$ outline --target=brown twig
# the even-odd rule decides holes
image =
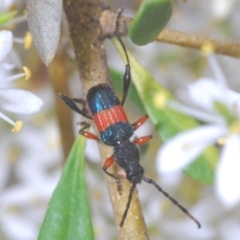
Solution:
[[[121,15],[120,14],[120,18],[118,14],[110,9],[107,9],[102,12],[100,19],[100,23],[102,31],[102,36],[105,38],[109,37],[113,37],[115,36],[115,32],[117,32],[121,35],[126,35],[128,31],[129,26],[132,20],[131,18],[125,17]],[[118,25],[116,27],[116,21],[118,21]]]
[[[172,44],[184,47],[192,48],[200,50],[203,43],[208,42],[212,43],[215,48],[215,53],[229,56],[234,57],[240,57],[240,42],[225,41],[220,39],[216,39],[205,36],[196,35],[175,30],[165,28],[155,39],[155,41],[163,42]],[[103,11],[101,18],[101,26],[106,37],[115,35],[113,31],[112,32],[114,19],[116,19],[116,13],[108,9],[108,10]],[[119,26],[118,32],[123,35],[127,35],[126,34],[133,19],[128,17],[121,17],[119,22]]]
[[[209,42],[213,44],[215,49],[215,53],[235,57],[240,57],[240,42],[234,42],[226,41],[218,39],[214,39],[209,37],[197,35],[192,34],[170,29],[165,29],[154,39],[157,41],[164,42],[173,44],[185,47],[188,47],[200,50],[202,46],[205,42]]]
[[[88,89],[100,83],[106,83],[110,84],[110,79],[106,61],[106,57],[103,42],[104,38],[102,32],[100,24],[100,19],[102,12],[99,1],[97,0],[64,0],[64,8],[69,24],[70,35],[73,45],[75,53],[77,67],[79,71],[83,87],[84,99],[88,90]],[[124,226],[122,228],[118,227],[119,232],[118,237],[120,239],[148,239],[145,224],[142,216],[140,204],[137,197],[135,192],[129,213]],[[119,225],[126,205],[130,184],[126,179],[122,180],[122,185],[123,191],[121,196],[118,194],[115,180],[106,176],[107,180],[108,188],[114,212],[116,225]],[[111,155],[109,148],[100,143],[101,156],[103,161]]]

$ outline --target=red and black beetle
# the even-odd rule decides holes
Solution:
[[[120,37],[116,35],[121,44],[126,55],[127,62],[123,82],[123,97],[121,103],[113,89],[108,84],[99,84],[89,89],[86,101],[91,114],[90,116],[83,110],[79,109],[75,103],[76,99],[71,99],[60,93],[60,97],[68,107],[85,117],[92,120],[99,131],[100,139],[95,135],[85,130],[89,127],[86,123],[79,133],[89,139],[100,140],[105,144],[113,147],[113,155],[106,159],[103,168],[104,172],[115,179],[118,186],[120,186],[120,181],[118,177],[107,171],[108,168],[112,165],[114,161],[126,172],[126,177],[132,184],[129,194],[128,200],[124,214],[120,223],[120,227],[122,227],[126,218],[130,205],[133,191],[135,190],[137,184],[143,180],[148,183],[153,185],[176,205],[193,220],[195,221],[199,228],[201,227],[200,223],[182,206],[159,186],[156,182],[144,176],[144,170],[140,163],[140,154],[137,145],[144,144],[149,141],[152,137],[151,135],[139,138],[131,142],[130,138],[133,134],[135,130],[145,123],[148,118],[147,114],[131,125],[127,118],[127,116],[123,108],[128,92],[131,80],[131,73],[128,55],[124,45]]]

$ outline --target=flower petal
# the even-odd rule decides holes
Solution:
[[[206,57],[212,71],[213,71],[215,82],[220,86],[225,89],[228,89],[228,87],[226,79],[218,62],[215,54],[211,53],[212,54],[208,54]]]
[[[225,95],[229,93],[228,89],[224,88],[217,83],[214,79],[206,78],[200,78],[195,82],[191,84],[187,85],[187,88],[183,88],[179,90],[177,94],[183,103],[185,98],[186,100],[186,96],[191,99],[191,104],[211,113],[218,115],[218,114],[214,106],[215,101],[219,101],[223,103],[228,104],[228,99]],[[186,104],[189,105],[189,103]]]
[[[33,113],[39,111],[39,110],[43,103],[41,99],[35,95],[28,91],[15,89],[0,89],[0,107],[11,112],[12,112],[25,115]]]
[[[240,139],[239,135],[233,135],[227,139],[227,142],[222,151],[221,158],[216,170],[216,193],[223,204],[227,207],[231,207],[235,205],[240,199],[240,190],[239,186],[240,178]]]
[[[220,137],[224,134],[226,130],[224,126],[210,125],[202,126],[192,130],[181,133],[171,139],[162,146],[159,151],[157,155],[157,170],[160,172],[166,172],[175,171],[181,169],[187,165],[192,161],[208,146],[214,143]]]
[[[211,0],[213,1],[209,2],[210,6],[210,10],[212,14],[213,17],[217,20],[222,20],[224,21],[226,17],[230,14],[232,10],[234,5],[234,1],[224,0]]]
[[[201,121],[212,124],[213,123],[224,124],[225,120],[220,117],[209,112],[199,109],[198,108],[185,105],[184,105],[173,100],[168,100],[166,104],[166,106],[170,108],[188,115]]]
[[[5,58],[10,51],[12,47],[13,40],[13,36],[11,31],[3,30],[1,31],[0,32],[0,62]]]
[[[222,93],[223,88],[219,86],[219,84],[213,79],[200,78],[200,79],[192,84],[189,84],[188,87],[189,94],[192,100],[199,106],[201,106],[210,111],[215,112],[214,103],[217,100],[224,103],[225,101],[225,97]]]
[[[230,90],[228,92],[228,106],[237,118],[240,118],[240,94],[234,91]]]

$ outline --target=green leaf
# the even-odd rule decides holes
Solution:
[[[159,34],[166,25],[170,18],[172,13],[172,9],[173,9],[171,0],[145,0],[141,5],[130,26],[128,34],[130,38],[135,44],[140,46],[145,45],[153,41],[155,37]]]
[[[86,189],[84,173],[84,157],[85,139],[80,135],[75,142],[70,153],[66,163],[59,183],[52,196],[39,234],[38,240],[73,240],[77,239],[79,240],[94,239],[93,229],[92,225],[87,193]]]
[[[17,11],[8,11],[10,12],[1,13],[0,16],[0,25],[2,25],[10,20],[16,15]]]
[[[195,179],[202,183],[209,184],[214,182],[215,174],[215,169],[217,165],[219,157],[219,153],[216,148],[217,147],[211,146],[206,149],[203,154],[199,157],[187,167],[184,170],[185,173]]]
[[[235,118],[226,105],[221,102],[217,101],[215,101],[214,104],[215,109],[219,112],[218,113],[222,115],[226,120],[230,125],[235,119]]]
[[[140,97],[145,109],[151,120],[157,130],[163,141],[167,140],[179,133],[186,130],[192,129],[200,125],[199,124],[198,121],[186,115],[171,109],[164,106],[164,102],[168,99],[174,99],[171,93],[167,91],[164,87],[157,83],[148,71],[142,67],[140,63],[129,53],[128,53],[130,61],[132,79]],[[214,172],[219,156],[218,149],[214,146],[210,146],[195,161],[188,167],[184,170],[186,174],[199,181],[203,183],[212,183],[214,180]],[[115,41],[118,50],[123,58],[125,58],[123,51],[119,43]]]

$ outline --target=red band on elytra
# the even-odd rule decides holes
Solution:
[[[93,120],[99,132],[106,130],[106,128],[110,126],[115,123],[120,122],[127,122],[127,117],[122,105],[117,105],[113,107],[108,109],[103,110],[99,112],[93,116]]]

